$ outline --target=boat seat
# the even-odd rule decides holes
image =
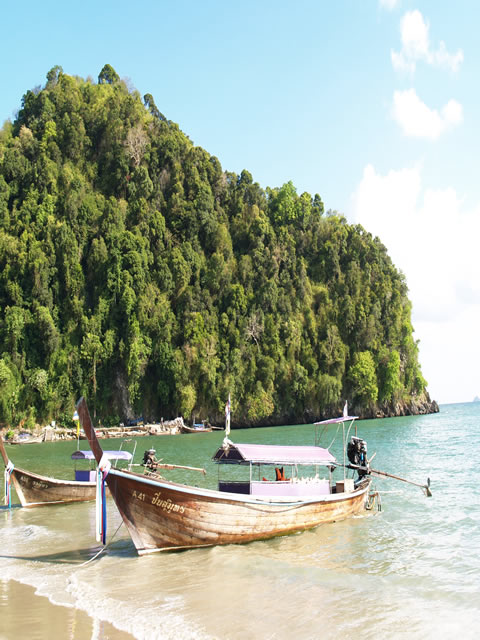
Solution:
[[[285,475],[283,467],[281,468],[275,468],[276,477],[276,481],[286,481],[289,479],[285,477]]]

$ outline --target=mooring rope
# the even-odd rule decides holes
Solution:
[[[116,535],[123,524],[123,520],[118,527],[107,545],[100,548],[100,550],[91,558],[80,565],[77,567],[80,568],[85,566],[94,560],[102,553],[108,549],[112,543]]]

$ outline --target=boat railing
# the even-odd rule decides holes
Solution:
[[[134,459],[137,445],[137,441],[135,439],[134,443],[133,450],[131,453],[131,458],[128,465],[127,466],[127,471],[131,471],[133,464]],[[130,439],[126,439],[121,442],[119,451],[120,450],[121,452],[123,449],[123,445],[125,442],[129,442],[132,440]],[[116,461],[114,466],[116,466],[118,462],[118,458],[114,460]]]
[[[264,479],[260,480],[240,481],[235,480],[227,481],[219,481],[218,489],[222,492],[235,493],[260,496],[300,496],[329,495],[331,492],[331,486],[329,480],[325,478],[295,478],[281,481]]]
[[[319,480],[312,479],[311,482],[299,480],[271,481],[252,481],[250,493],[253,495],[270,496],[309,496],[328,495],[332,492],[328,479]]]
[[[74,472],[75,480],[81,482],[96,482],[96,464],[94,455],[91,450],[82,450],[78,449],[71,455],[71,459],[74,460]],[[134,441],[133,452],[128,451],[122,448],[125,442],[130,442],[131,439],[127,439],[122,441],[118,450],[108,451],[104,452],[115,468],[121,460],[125,464],[125,468],[130,472],[133,464],[137,443],[138,442]],[[87,468],[81,468],[81,464],[85,464]]]

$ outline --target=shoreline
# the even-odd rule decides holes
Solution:
[[[48,596],[38,594],[36,588],[13,579],[0,578],[0,617],[1,623],[0,640],[18,640],[24,638],[61,638],[79,640],[134,640],[135,636],[120,630],[108,622],[93,618],[83,610],[51,602]]]
[[[0,434],[3,438],[5,443],[17,445],[36,443],[65,441],[88,440],[83,432],[78,437],[75,429],[47,426],[28,432],[19,428],[9,429],[0,427]],[[148,423],[140,425],[131,426],[105,427],[101,426],[97,428],[97,436],[100,440],[112,438],[123,438],[168,435],[180,435],[184,426],[182,419],[178,418],[177,419],[159,424],[155,423]],[[5,438],[5,434],[9,432],[14,433],[13,437]],[[29,437],[19,438],[20,433],[29,435]]]

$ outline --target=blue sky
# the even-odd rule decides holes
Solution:
[[[26,90],[45,84],[47,72],[58,63],[67,74],[96,78],[106,62],[143,95],[151,92],[159,109],[201,147],[218,157],[224,169],[240,173],[245,167],[262,187],[280,186],[291,179],[299,192],[319,193],[327,208],[342,212],[351,223],[359,223],[383,241],[397,267],[406,274],[413,306],[414,336],[420,340],[420,360],[431,396],[441,403],[469,401],[480,392],[477,364],[480,360],[480,263],[477,246],[480,235],[480,183],[477,177],[480,144],[478,71],[480,67],[479,25],[480,5],[473,0],[455,2],[395,0],[248,0],[238,3],[217,0],[102,1],[74,3],[46,0],[41,3],[24,0],[20,11],[12,2],[2,8],[0,122],[14,118]]]

